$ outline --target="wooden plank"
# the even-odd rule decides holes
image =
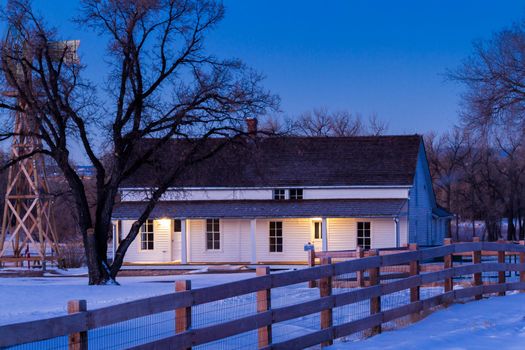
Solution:
[[[520,246],[519,244],[507,243],[508,242],[501,240],[496,241],[498,242],[483,242],[483,250],[487,251],[500,252],[512,252],[516,253],[525,251],[525,247]]]
[[[70,333],[68,337],[68,350],[88,350],[88,335],[87,331],[80,332]],[[82,313],[87,311],[87,305],[86,300],[70,300],[67,304],[67,308],[68,314]]]
[[[100,327],[132,319],[162,312],[169,311],[185,307],[191,306],[193,302],[192,291],[173,293],[128,302],[88,311],[88,329]]]
[[[471,252],[477,250],[482,250],[482,243],[480,242],[465,242],[463,243],[456,243],[452,246],[454,246],[454,253]]]
[[[374,296],[380,296],[382,292],[382,285],[377,285],[375,286],[367,287],[350,291],[334,295],[335,300],[334,301],[335,305],[333,306],[337,307],[346,305],[369,299]]]
[[[332,329],[333,323],[333,319],[332,308],[328,308],[328,309],[321,311],[320,320],[320,327],[322,330],[327,329]],[[319,287],[320,297],[328,297],[332,295],[332,276],[321,278]],[[331,266],[333,269],[333,265],[331,265],[331,257],[321,258],[321,264]],[[333,338],[328,340],[321,343],[321,346],[328,346],[333,344]]]
[[[511,291],[512,290],[521,290],[519,291],[525,290],[525,282],[508,282],[506,283],[507,287],[507,290]]]
[[[316,254],[315,250],[309,250],[308,253],[308,263],[309,267],[314,267],[315,265]],[[308,281],[308,287],[310,288],[314,288],[316,283],[315,284],[315,280],[312,280]]]
[[[449,248],[450,252],[448,252],[443,256],[444,260],[444,271],[450,270],[453,269],[453,264],[452,255],[451,253],[456,250],[455,249],[452,245],[452,239],[448,238],[444,240],[445,247]],[[453,290],[453,281],[452,276],[447,278],[444,281],[444,291],[445,293],[449,292]]]
[[[348,273],[355,272],[361,270],[366,270],[371,268],[380,267],[382,257],[378,256],[370,256],[370,257],[342,262],[337,263],[334,265],[335,271],[335,275],[340,275]]]
[[[525,241],[520,241],[520,247],[524,249],[524,251],[520,252],[520,265],[523,267],[525,267]],[[525,284],[525,270],[520,270],[520,282]],[[520,290],[521,293],[525,293],[525,288],[524,288]]]
[[[421,280],[421,284],[423,285],[443,280],[448,281],[446,280],[451,280],[453,276],[454,278],[455,269],[456,268],[450,268],[444,270],[420,274]]]
[[[185,332],[192,327],[192,316],[191,306],[176,309],[175,314],[175,330],[176,334]],[[185,292],[191,290],[191,280],[179,280],[175,282],[175,288],[176,294]],[[190,347],[186,347],[186,349],[191,349]]]
[[[498,263],[503,264],[505,263],[505,250],[502,250],[498,251]],[[498,283],[500,284],[504,284],[505,282],[505,271],[499,271],[498,274]],[[498,240],[498,244],[500,247],[505,245],[505,242],[500,240],[499,242]],[[498,295],[501,296],[505,296],[505,291],[501,291]]]
[[[364,270],[360,270],[356,272],[356,276],[357,282],[358,287],[365,287],[365,281]],[[364,251],[359,245],[356,250],[357,257],[360,259],[364,257]]]
[[[394,254],[382,256],[381,262],[381,266],[385,266],[398,265],[408,263],[412,261],[418,260],[420,257],[420,252],[418,251],[407,251],[409,252],[405,252]]]
[[[256,296],[257,300],[257,313],[265,312],[271,309],[271,289],[266,289],[264,290],[258,291]],[[272,324],[266,325],[268,326],[258,328],[258,347],[262,348],[272,343]],[[265,276],[270,274],[270,267],[256,267],[256,276]]]
[[[470,275],[471,274],[478,273],[483,271],[483,265],[481,264],[471,264],[467,265],[463,265],[454,267],[454,276]]]
[[[53,317],[42,320],[38,320],[2,326],[0,328],[0,347],[5,347],[32,342],[53,338],[87,330],[87,312],[82,312],[69,315]]]
[[[193,298],[193,304],[198,305],[224,299],[247,294],[259,291],[260,290],[272,288],[272,279],[273,275],[261,276],[214,286],[196,289],[192,290]],[[318,267],[313,268],[308,268],[297,272],[309,271],[317,269]],[[283,273],[284,275],[289,273]],[[303,282],[307,280],[306,278]]]
[[[410,290],[410,302],[412,303],[416,302],[420,300],[420,285],[419,285],[411,287]],[[420,269],[419,260],[415,260],[410,262],[410,274],[411,276],[415,276],[419,275],[420,271]],[[417,252],[418,248],[417,244],[409,244],[409,249],[414,251]],[[418,281],[421,281],[420,277]]]
[[[397,292],[403,290],[420,286],[422,284],[422,280],[420,275],[413,276],[402,279],[384,284],[381,285],[381,295],[385,295]]]
[[[270,275],[271,281],[270,285],[265,288],[259,288],[261,289],[274,288],[286,286],[318,279],[330,276],[333,274],[333,269],[329,266],[322,266],[316,266],[316,267],[293,271]]]
[[[475,287],[471,287],[460,289],[458,289],[454,290],[455,300],[459,299],[472,297],[478,294],[483,294],[483,287],[485,286],[473,286]]]
[[[305,335],[301,336],[288,340],[263,348],[265,350],[295,350],[304,349],[313,346],[317,345],[322,342],[325,342],[332,339],[333,330],[332,328],[326,329],[309,333]]]
[[[383,312],[383,322],[388,322],[396,319],[402,317],[413,314],[419,313],[422,309],[422,302],[416,302],[405,305],[384,311]]]
[[[477,265],[481,264],[481,252],[480,250],[476,250],[472,252],[472,263]],[[482,274],[481,272],[477,272],[473,274],[473,284],[474,286],[478,286],[482,285]],[[478,294],[474,296],[476,300],[481,300],[483,296],[482,294]],[[480,238],[478,237],[474,237],[474,242],[480,242]],[[483,269],[482,265],[480,267]]]
[[[184,349],[188,348],[192,346],[192,339],[194,335],[191,330],[186,332],[169,337],[160,339],[155,341],[135,346],[127,349],[128,350],[177,350]]]
[[[383,313],[378,313],[373,315],[353,321],[334,326],[334,335],[336,339],[353,334],[357,332],[376,327],[381,325],[383,321]]]
[[[324,258],[329,257],[333,259],[346,258],[357,258],[356,251],[352,250],[343,250],[341,251],[324,251],[316,252],[316,257],[321,259]]]
[[[370,298],[370,314],[372,315],[377,314],[381,312],[381,296],[374,296]],[[373,268],[369,269],[370,286],[379,285],[380,281],[380,270],[378,266]],[[381,333],[381,324],[380,324],[372,328],[372,334],[376,334]],[[378,254],[375,251],[374,254]]]
[[[335,296],[330,296],[301,303],[278,308],[272,309],[272,318],[274,323],[282,322],[288,320],[297,318],[311,314],[320,312],[327,309],[335,307]]]
[[[452,245],[446,245],[442,246],[433,248],[423,249],[420,250],[420,258],[422,261],[425,260],[441,257],[452,254],[454,251],[454,246]],[[447,241],[448,240],[450,241],[450,239],[446,239],[445,240],[445,245]]]

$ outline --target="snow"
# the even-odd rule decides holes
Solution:
[[[434,313],[416,324],[364,340],[357,335],[338,340],[331,350],[342,350],[358,347],[362,349],[421,349],[448,349],[452,350],[489,348],[510,349],[521,349],[525,340],[525,294],[516,294],[505,297],[495,297],[480,301],[454,305]],[[120,286],[88,286],[83,269],[65,271],[63,276],[8,278],[0,278],[0,325],[46,318],[66,314],[68,299],[87,299],[88,310],[124,302],[173,292],[175,280],[190,279],[194,289],[255,277],[253,273],[193,274],[161,276],[119,277]],[[90,331],[90,349],[122,348],[162,338],[173,334],[174,313],[172,311],[128,321]],[[254,314],[256,307],[255,293],[192,307],[193,327],[198,328]],[[319,330],[319,314],[314,314],[279,323],[273,325],[273,337],[275,343]],[[319,289],[307,287],[306,282],[294,285],[272,289],[272,307],[280,307],[319,298]],[[252,331],[209,344],[203,348],[256,348],[258,331]],[[334,309],[334,324],[344,323],[369,315],[369,301],[362,302]],[[386,310],[405,302],[409,299],[408,289],[382,297],[382,308]],[[36,345],[21,346],[16,349],[35,348],[67,348],[67,337],[60,337]],[[442,287],[421,289],[422,299],[441,293]],[[349,289],[334,289],[334,293],[341,293]]]
[[[525,340],[525,294],[516,294],[503,297],[493,297],[479,301],[474,301],[463,304],[454,304],[445,309],[434,312],[424,319],[407,327],[393,331],[389,331],[359,342],[358,348],[362,350],[383,349],[381,350],[400,349],[406,350],[415,349],[437,350],[490,349],[506,350],[523,349]],[[355,349],[357,344],[353,342],[342,343],[342,342],[328,348],[332,350]]]
[[[16,323],[67,314],[67,300],[82,299],[87,301],[88,309],[93,309],[157,295],[170,293],[174,291],[174,280],[191,279],[193,288],[199,288],[247,278],[254,277],[255,273],[235,273],[233,274],[212,274],[188,276],[184,275],[164,276],[132,277],[122,277],[117,280],[122,286],[88,286],[86,277],[52,277],[0,278],[0,325]],[[72,276],[85,273],[84,269],[71,269],[63,273]]]

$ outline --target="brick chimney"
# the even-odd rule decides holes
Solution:
[[[249,135],[255,136],[257,133],[257,128],[258,122],[257,118],[253,118],[249,117],[251,118],[246,118],[247,131]]]

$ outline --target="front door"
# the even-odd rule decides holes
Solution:
[[[322,221],[320,220],[313,220],[312,223],[312,242],[315,248],[315,251],[322,251]]]
[[[172,243],[172,261],[180,261],[181,259],[181,220],[174,220],[173,222]]]

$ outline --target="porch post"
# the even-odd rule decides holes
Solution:
[[[182,218],[181,223],[181,264],[187,264],[188,261],[187,256],[187,220]]]
[[[112,261],[115,261],[115,256],[117,248],[117,244],[116,239],[117,239],[117,235],[118,229],[117,231],[117,226],[119,223],[119,221],[114,221],[112,227]]]
[[[255,264],[256,262],[257,264],[256,244],[256,219],[251,219],[250,222],[250,237],[251,263]]]
[[[399,221],[400,221],[399,217],[395,217],[394,220],[395,231],[396,247],[400,247],[400,225]]]
[[[324,251],[328,251],[328,244],[327,225],[327,218],[323,216],[322,221],[321,227],[322,231],[322,250]]]

